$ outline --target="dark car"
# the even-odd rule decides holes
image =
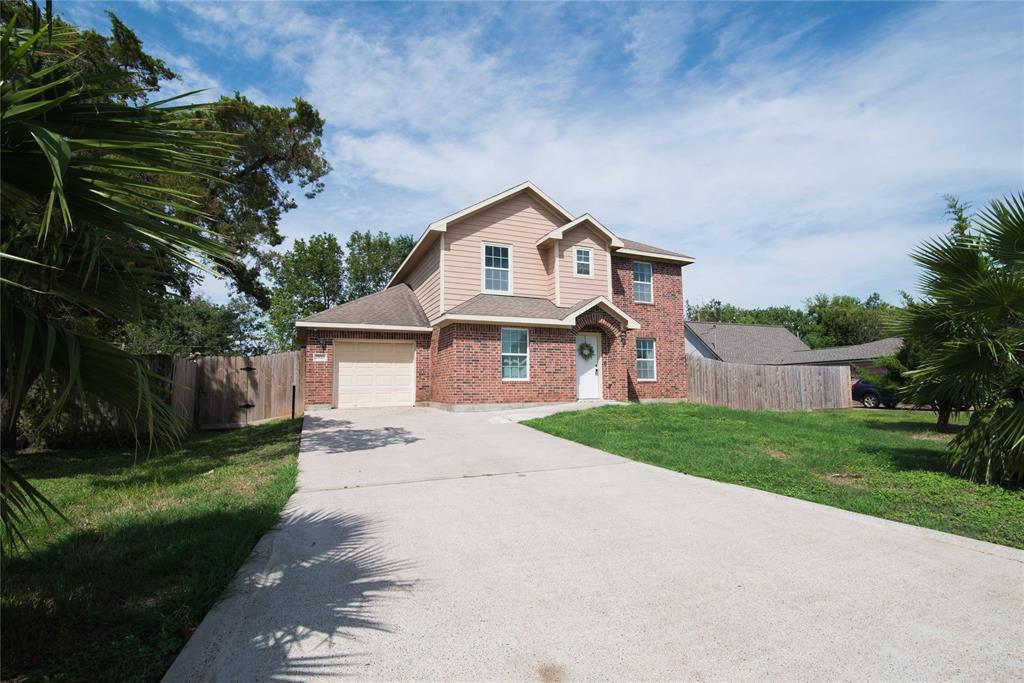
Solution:
[[[896,406],[900,400],[899,396],[887,390],[870,383],[864,380],[857,380],[852,386],[852,399],[861,403],[865,408],[877,408],[883,406],[887,408],[892,408]]]

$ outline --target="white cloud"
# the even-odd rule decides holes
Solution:
[[[428,126],[426,113],[412,117],[430,132],[414,136],[385,125],[368,134],[341,132],[334,141],[344,168],[380,185],[433,194],[446,209],[456,200],[466,204],[530,177],[576,212],[590,211],[623,234],[695,255],[690,291],[697,297],[731,299],[744,304],[795,303],[818,290],[864,292],[912,287],[913,279],[905,251],[928,232],[941,229],[941,192],[976,193],[1003,184],[1008,191],[1023,180],[1019,66],[1023,49],[1014,21],[992,22],[991,8],[931,7],[886,26],[868,48],[851,56],[807,55],[795,62],[768,61],[730,87],[695,80],[674,96],[656,98],[633,108],[613,106],[570,111],[510,94],[484,104],[456,97],[454,118]],[[408,81],[388,82],[389,91],[414,87],[415,73]],[[865,263],[883,267],[876,275],[864,275]],[[936,216],[928,229],[921,228],[922,213]],[[461,127],[459,135],[448,135],[452,119]],[[488,71],[501,68],[481,60]],[[785,40],[798,40],[805,28]]]
[[[818,19],[770,32],[747,10],[669,5],[642,8],[612,30],[595,19],[593,32],[568,32],[550,23],[551,7],[532,16],[531,43],[494,39],[493,22],[507,22],[498,9],[468,23],[433,20],[409,31],[363,29],[345,19],[317,20],[293,5],[201,5],[192,11],[214,26],[226,11],[247,53],[275,59],[279,69],[302,63],[307,96],[327,119],[334,172],[313,210],[292,212],[285,222],[287,234],[376,228],[417,233],[426,223],[529,177],[576,214],[589,211],[622,235],[692,254],[698,262],[687,268],[686,295],[693,300],[716,298],[744,305],[795,304],[818,291],[866,294],[875,290],[894,300],[898,289],[913,287],[914,273],[906,254],[918,241],[943,228],[941,193],[952,191],[976,202],[1024,184],[1024,110],[1019,79],[1024,47],[1019,27],[1024,9],[1014,5],[922,5],[906,11],[840,52],[814,39]],[[608,34],[617,36],[626,62],[608,61]],[[702,62],[689,47],[703,30],[706,48]]]
[[[671,5],[667,4],[642,8],[627,21],[626,26],[630,38],[625,47],[632,57],[631,69],[636,80],[640,85],[647,86],[657,85],[675,68],[686,51],[688,35],[696,24],[695,5]]]

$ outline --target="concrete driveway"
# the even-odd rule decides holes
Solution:
[[[300,459],[300,489],[288,504],[280,527],[263,538],[224,600],[209,614],[167,675],[167,680],[332,680],[346,678],[453,680],[1022,680],[1024,674],[1024,552],[658,469],[548,436],[493,413],[454,413],[418,408],[320,412],[306,416]]]

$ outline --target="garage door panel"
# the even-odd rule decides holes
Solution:
[[[415,402],[415,343],[389,344],[350,342],[341,342],[336,345],[338,388],[338,407],[412,406]]]

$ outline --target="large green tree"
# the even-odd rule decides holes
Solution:
[[[295,98],[291,106],[281,107],[257,104],[237,93],[232,97],[222,97],[215,106],[202,114],[201,125],[208,130],[231,135],[236,144],[226,162],[220,165],[213,177],[181,176],[178,188],[200,197],[205,210],[204,226],[221,234],[225,242],[239,258],[216,264],[218,270],[229,277],[239,291],[254,298],[262,306],[269,306],[269,292],[261,276],[272,263],[272,249],[284,241],[279,228],[282,215],[298,206],[290,188],[298,187],[307,199],[315,198],[324,188],[323,178],[331,169],[324,156],[321,143],[324,121],[315,108],[303,99]]]
[[[32,510],[43,510],[44,500],[9,464],[17,420],[30,386],[41,374],[57,378],[62,389],[50,411],[55,416],[72,391],[87,393],[131,415],[154,443],[175,441],[183,432],[165,399],[160,380],[148,372],[143,359],[89,333],[97,319],[131,320],[163,290],[181,266],[200,267],[203,260],[231,262],[231,251],[211,232],[186,218],[200,216],[203,209],[194,195],[168,188],[172,179],[187,174],[214,177],[219,164],[231,151],[223,136],[195,124],[205,107],[168,102],[139,106],[116,83],[121,71],[111,68],[111,78],[82,78],[76,56],[86,44],[81,33],[68,25],[38,26],[38,14],[8,16],[0,41],[0,117],[4,131],[0,141],[0,327],[4,453],[0,483],[0,514],[7,540]]]
[[[874,293],[864,300],[848,295],[832,295],[819,294],[808,300],[806,304],[808,313],[815,321],[816,331],[810,343],[813,348],[853,345],[877,340],[886,337],[887,326],[893,315],[894,307],[884,302],[878,293]]]
[[[280,256],[277,263],[270,272],[272,291],[268,316],[268,340],[273,350],[284,350],[296,348],[296,321],[311,314],[334,306],[346,301],[345,255],[341,246],[334,234],[324,233],[309,238],[295,240],[290,250]]]
[[[225,305],[216,304],[203,297],[171,297],[160,301],[158,306],[144,311],[144,316],[120,326],[115,342],[121,343],[125,349],[138,354],[169,354],[183,356],[194,354],[209,355],[260,355],[267,351],[262,322],[264,317],[254,303],[242,297],[233,298]]]
[[[415,239],[410,235],[400,235],[393,237],[383,232],[355,231],[350,236],[346,244],[347,253],[346,262],[348,293],[347,298],[354,299],[383,289],[394,273],[409,254],[415,244]]]
[[[921,355],[919,368],[908,373],[910,382],[906,390],[909,399],[920,404],[939,402],[953,406],[966,402],[973,406],[967,426],[952,439],[949,448],[949,468],[974,480],[1018,484],[1024,480],[1024,192],[993,201],[974,219],[971,229],[957,230],[923,243],[911,256],[922,269],[919,281],[922,299],[909,302],[898,318],[898,328],[903,337],[916,342]]]
[[[226,154],[205,172],[156,178],[160,186],[190,195],[203,207],[202,215],[182,214],[186,218],[218,234],[236,257],[231,260],[205,260],[205,265],[228,277],[235,288],[265,308],[269,303],[269,292],[261,275],[272,262],[274,248],[283,242],[279,224],[284,214],[297,207],[295,187],[309,200],[323,192],[323,179],[331,169],[322,149],[323,119],[312,105],[298,97],[288,106],[279,107],[256,103],[237,93],[218,99],[217,106],[187,112],[195,120],[189,125],[222,135],[229,143]],[[55,59],[74,59],[64,67],[84,79],[102,78],[107,87],[94,97],[108,101],[142,104],[152,99],[160,86],[179,77],[166,63],[146,52],[141,38],[112,12],[107,12],[111,28],[109,34],[77,29],[77,40],[73,48],[55,43],[37,58],[50,63]],[[3,0],[2,18],[6,24],[17,12],[23,17],[33,15],[33,5],[27,0]],[[187,293],[199,275],[193,267],[182,267],[174,276],[174,287]],[[165,203],[161,208],[175,215],[179,207]],[[71,28],[57,17],[52,24],[59,29]]]
[[[383,289],[416,242],[411,235],[391,236],[384,232],[354,231],[343,249],[334,234],[325,233],[297,240],[289,251],[279,257],[270,272],[272,296],[268,316],[267,343],[272,350],[278,351],[296,348],[297,342],[295,322],[306,316]]]

